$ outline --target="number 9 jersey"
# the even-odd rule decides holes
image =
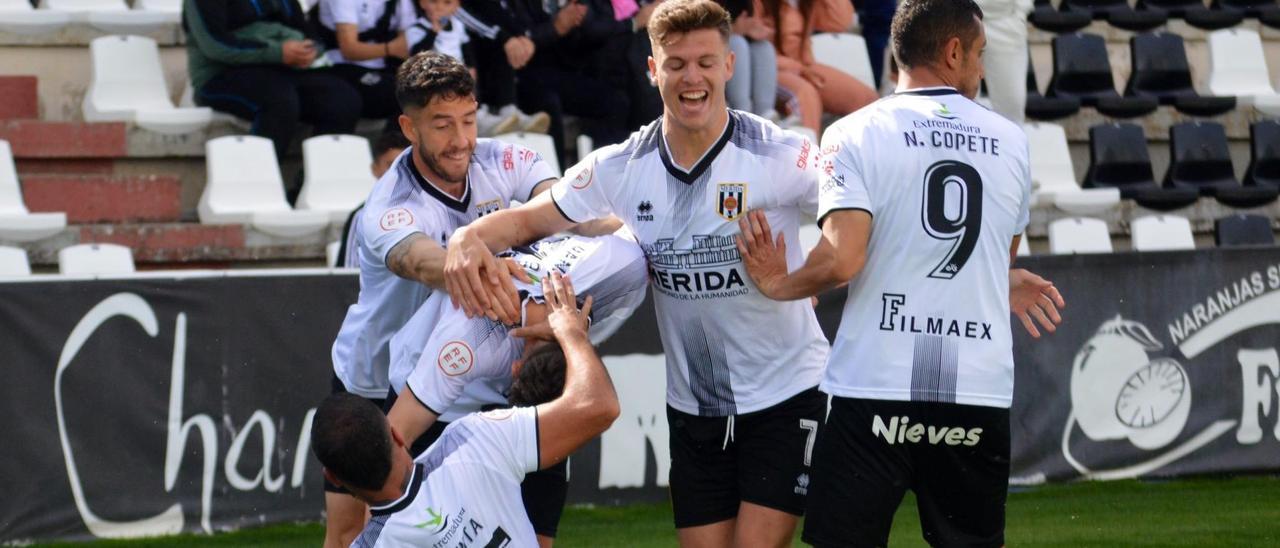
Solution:
[[[1027,140],[1020,127],[948,88],[925,88],[894,94],[841,120],[827,130],[822,139],[823,172],[819,185],[819,223],[835,211],[855,209],[869,212],[873,218],[865,268],[849,283],[847,302],[821,388],[834,396],[888,400],[941,402],[1008,408],[1013,394],[1013,364],[1008,293],[1011,240],[1028,225],[1031,181]]]

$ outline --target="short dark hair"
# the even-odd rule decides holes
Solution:
[[[510,404],[518,406],[534,406],[554,400],[564,392],[566,360],[562,347],[555,343],[549,343],[532,352],[524,361],[519,372],[513,381],[508,397]]]
[[[397,71],[396,82],[396,98],[402,110],[425,107],[432,100],[436,98],[449,99],[474,96],[475,82],[468,68],[462,63],[453,57],[432,51],[427,51],[415,55],[406,60]]]
[[[390,474],[392,463],[392,443],[389,426],[386,417],[378,407],[366,399],[352,394],[339,392],[331,395],[322,402],[315,414],[311,430],[311,447],[317,458],[325,468],[345,483],[358,488],[372,491],[381,490]]]
[[[665,0],[654,9],[646,28],[653,44],[665,44],[670,34],[682,34],[697,30],[710,29],[717,30],[725,42],[729,40],[731,33],[732,17],[721,5],[712,0]]]
[[[374,160],[391,150],[402,150],[411,146],[411,143],[406,139],[398,126],[396,126],[385,131],[382,131],[372,146],[372,153]]]
[[[944,45],[952,38],[959,38],[963,47],[968,48],[977,37],[983,16],[981,8],[972,0],[904,0],[899,5],[891,22],[891,39],[894,58],[903,69],[930,65],[937,61]]]

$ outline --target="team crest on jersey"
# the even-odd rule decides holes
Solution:
[[[477,217],[481,217],[493,213],[501,209],[501,202],[498,200],[492,200],[476,204]]]
[[[723,218],[729,221],[737,220],[742,214],[745,208],[745,200],[747,188],[747,183],[718,183],[717,213]]]
[[[473,366],[474,356],[472,349],[464,342],[455,340],[447,343],[442,347],[438,356],[438,366],[442,372],[449,376],[457,376],[469,372]]]
[[[578,172],[576,176],[571,180],[570,185],[573,189],[579,190],[583,190],[589,187],[592,183],[594,170],[592,164],[587,164],[582,170]]]
[[[379,225],[382,230],[389,231],[399,228],[410,226],[415,222],[412,213],[407,209],[401,207],[397,207],[386,211],[380,219]]]

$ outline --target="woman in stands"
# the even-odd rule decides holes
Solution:
[[[779,123],[781,118],[775,108],[777,93],[777,58],[772,41],[774,37],[773,27],[760,18],[751,0],[717,0],[733,18],[733,33],[730,39],[730,46],[735,56],[734,75],[727,84],[726,90],[727,100],[731,108],[751,112]]]
[[[794,94],[797,100],[801,124],[820,135],[822,114],[825,112],[840,116],[850,113],[876,100],[878,96],[873,89],[836,68],[816,62],[811,47],[812,32],[845,32],[852,26],[853,6],[849,0],[755,0],[755,9],[773,30],[773,42],[777,52],[778,78],[779,85]]]

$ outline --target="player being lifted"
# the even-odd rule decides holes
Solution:
[[[735,242],[739,219],[748,208],[767,208],[772,223],[794,238],[803,217],[815,214],[817,205],[817,148],[807,140],[756,116],[727,109],[723,86],[732,75],[733,57],[729,49],[730,17],[712,0],[667,0],[655,9],[647,26],[654,52],[648,63],[665,105],[662,117],[633,134],[626,142],[597,150],[569,171],[549,192],[516,209],[499,212],[455,233],[448,245],[446,280],[449,294],[473,316],[512,301],[498,284],[506,274],[492,253],[592,220],[615,214],[632,230],[648,259],[658,322],[667,362],[667,394],[671,457],[670,487],[679,539],[683,547],[780,546],[789,543],[808,488],[812,447],[825,409],[825,398],[817,389],[828,346],[808,302],[776,302],[760,294],[745,272]],[[797,249],[786,260],[798,267],[802,259]]]
[[[1027,223],[1031,183],[1026,135],[1018,126],[973,102],[982,74],[983,29],[980,9],[970,0],[904,0],[892,21],[892,44],[900,72],[897,93],[837,122],[825,133],[819,219],[824,235],[800,269],[792,271],[783,235],[774,239],[768,216],[754,211],[743,223],[742,254],[759,291],[778,300],[802,299],[848,282],[848,298],[821,388],[833,396],[831,411],[816,448],[803,540],[821,547],[885,546],[894,514],[907,488],[916,493],[925,539],[934,546],[1002,546],[1010,451],[1009,409],[1013,391],[1011,307],[1034,337],[1039,335],[1033,320],[1053,332],[1064,302],[1053,285],[1024,270],[1009,269]]]
[[[539,545],[521,500],[521,482],[528,473],[560,463],[584,443],[603,432],[619,415],[618,399],[604,367],[588,340],[586,313],[577,309],[571,281],[556,273],[543,281],[549,314],[547,324],[556,341],[529,356],[522,368],[515,372],[510,397],[518,407],[468,415],[449,425],[436,443],[416,459],[408,454],[405,438],[372,403],[349,394],[332,394],[317,410],[311,433],[313,450],[324,467],[324,475],[372,507],[372,519],[354,545],[368,548],[451,546],[532,548]]]
[[[388,390],[389,341],[432,292],[443,285],[444,243],[456,228],[548,187],[557,175],[536,153],[522,147],[476,137],[474,83],[466,67],[452,57],[426,52],[408,59],[398,72],[396,94],[404,113],[400,118],[401,129],[410,144],[375,185],[355,225],[354,265],[360,268],[360,291],[357,303],[350,307],[331,351],[334,366],[333,391],[348,392],[374,401],[379,407]],[[365,524],[365,505],[328,482],[325,496],[327,516],[325,545],[330,548],[346,547]],[[518,316],[502,318],[508,321],[518,320]]]

